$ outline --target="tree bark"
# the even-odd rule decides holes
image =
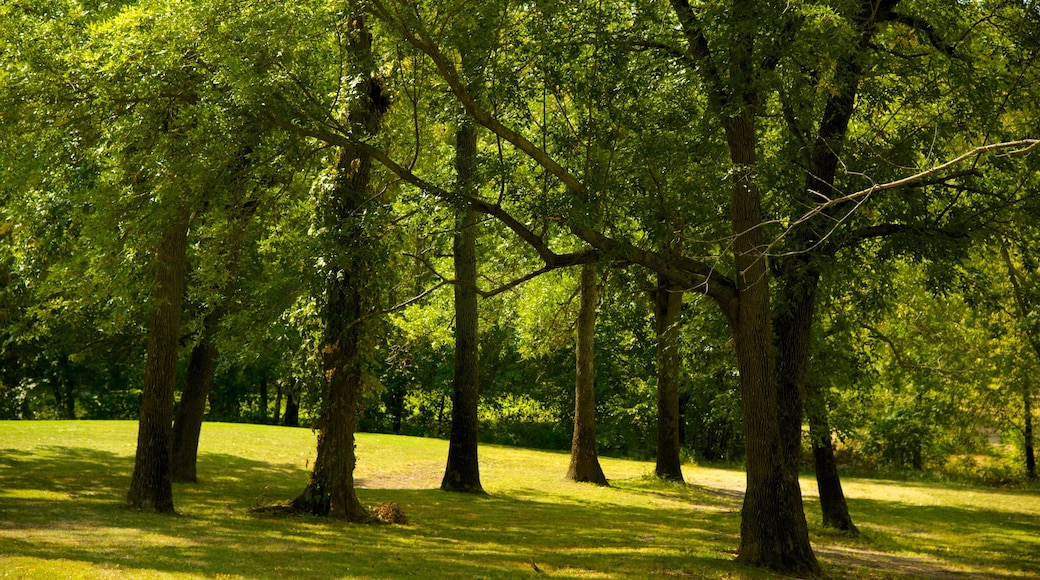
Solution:
[[[858,534],[858,530],[852,520],[844,494],[835,459],[832,435],[829,423],[826,402],[819,387],[808,381],[805,385],[806,403],[806,414],[809,425],[816,477],[824,526],[842,530],[851,534]]]
[[[184,386],[173,427],[171,476],[174,482],[197,482],[197,453],[201,429],[205,411],[205,405],[212,382],[217,349],[204,329],[203,334],[198,343],[192,349],[185,377]]]
[[[282,390],[282,382],[280,379],[275,382],[275,397],[272,423],[276,425],[280,424],[281,418],[281,410],[283,393]]]
[[[269,410],[268,381],[266,374],[260,379],[259,388],[259,400],[258,404],[261,423],[267,423]]]
[[[737,356],[747,457],[747,487],[742,510],[739,561],[788,573],[818,574],[820,569],[810,545],[797,473],[785,458],[778,400],[779,392],[775,361],[768,269],[761,250],[764,246],[761,202],[754,170],[756,138],[751,95],[745,95],[746,111],[724,121],[732,168],[731,221],[735,237],[733,247],[738,297],[736,307],[728,312]],[[749,45],[739,52],[750,58],[750,39],[744,39]]]
[[[594,265],[582,265],[580,283],[580,302],[576,333],[576,374],[574,428],[571,447],[571,456],[567,477],[575,481],[607,485],[607,481],[598,460],[596,441],[595,414],[594,336],[598,302],[598,286],[597,273]]]
[[[1037,479],[1037,474],[1034,441],[1033,414],[1033,397],[1032,390],[1028,381],[1024,384],[1023,393],[1024,427],[1024,445],[1026,466],[1029,479]]]
[[[447,463],[441,486],[444,491],[483,493],[479,475],[478,442],[479,363],[476,241],[478,229],[478,216],[474,210],[467,206],[459,209],[454,240],[454,261],[456,281],[454,285],[455,327],[454,369],[451,427]],[[476,125],[470,116],[463,113],[456,131],[455,163],[456,167],[456,186],[459,191],[471,195],[477,194],[477,138]],[[468,53],[463,53],[463,63],[468,72],[472,58]],[[475,82],[469,82],[470,86],[475,89]]]
[[[59,357],[57,371],[54,375],[51,383],[58,413],[58,418],[64,420],[70,420],[75,419],[75,383],[71,375],[70,362],[68,354],[64,354]]]
[[[684,482],[681,466],[681,442],[678,381],[679,367],[678,341],[679,335],[678,319],[681,309],[683,297],[682,289],[671,285],[664,277],[659,277],[657,287],[654,293],[657,366],[657,384],[658,406],[656,460],[655,474],[660,478],[677,482]]]
[[[354,440],[363,371],[361,345],[366,317],[376,308],[373,288],[379,267],[374,262],[381,253],[378,229],[383,227],[370,185],[372,157],[355,148],[343,147],[339,149],[334,183],[323,192],[319,204],[320,222],[323,227],[326,270],[325,302],[322,314],[324,324],[321,350],[323,363],[323,404],[318,420],[319,433],[316,459],[307,487],[291,504],[296,510],[354,521],[366,521],[371,518],[356,496],[353,474],[356,462]],[[351,2],[346,18],[350,29],[347,36],[348,72],[359,84],[347,120],[358,130],[373,136],[377,133],[389,103],[376,76],[372,52],[372,39],[359,2]]]
[[[478,408],[479,390],[478,367],[479,362],[478,345],[478,307],[476,291],[476,277],[477,273],[475,247],[477,214],[468,208],[458,218],[454,244],[456,279],[454,287],[456,320],[455,329],[454,378],[448,460],[441,486],[442,490],[478,493],[483,493],[479,474],[478,451]]]
[[[127,503],[132,508],[163,513],[174,513],[171,476],[171,433],[181,311],[185,284],[187,237],[189,218],[187,212],[181,211],[161,237],[156,256],[156,267],[153,291],[153,309],[149,329],[149,337],[146,354],[145,379],[142,394],[136,457]]]
[[[292,391],[289,391],[286,395],[285,411],[282,418],[282,425],[295,427],[299,425],[299,403],[296,397]]]
[[[317,454],[307,487],[291,504],[294,509],[316,515],[335,517],[353,521],[363,521],[370,517],[356,496],[353,474],[356,463],[354,438],[362,373],[360,348],[362,318],[366,311],[364,285],[361,275],[365,268],[359,261],[363,256],[365,232],[357,226],[355,213],[367,200],[371,160],[365,155],[343,150],[339,154],[336,182],[329,194],[329,199],[322,200],[324,226],[332,229],[335,245],[327,262],[331,268],[326,277],[326,302],[323,313],[324,326],[321,351],[323,364],[323,406],[319,416]]]
[[[1022,392],[1024,412],[1024,436],[1025,458],[1028,477],[1034,480],[1037,476],[1034,445],[1032,401],[1032,389],[1028,378],[1025,378],[1022,387]],[[1008,249],[1008,242],[1004,240],[1001,245],[1001,253],[1008,271],[1009,279],[1012,285],[1013,296],[1015,303],[1015,318],[1022,321],[1033,312],[1026,299],[1026,295],[1023,289],[1019,274]],[[1024,336],[1036,355],[1040,358],[1040,338],[1028,328],[1023,328]]]
[[[807,270],[807,261],[796,255],[785,262],[787,268],[780,274],[781,300],[774,308],[774,326],[776,337],[778,384],[778,401],[784,458],[797,473],[801,464],[801,454],[804,384],[808,365],[815,305],[819,276]]]

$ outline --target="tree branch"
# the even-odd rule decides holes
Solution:
[[[796,229],[806,224],[822,213],[826,213],[844,204],[854,204],[844,214],[834,218],[835,224],[811,246],[784,255],[808,251],[820,246],[861,206],[875,193],[910,187],[918,187],[934,182],[933,177],[941,182],[970,172],[959,172],[940,178],[935,177],[968,160],[975,159],[1000,151],[1011,150],[1001,155],[1008,157],[1027,156],[1040,147],[1040,139],[1024,139],[1014,141],[990,144],[976,147],[944,163],[901,179],[879,184],[833,199],[818,191],[812,191],[821,201],[809,211],[789,225],[765,250],[767,254]]]

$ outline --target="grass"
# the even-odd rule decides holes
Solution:
[[[285,518],[252,515],[248,509],[259,502],[289,499],[304,488],[316,438],[310,430],[251,425],[205,424],[199,454],[200,483],[174,486],[178,517],[139,513],[123,507],[133,462],[137,424],[129,422],[40,422],[0,422],[0,578],[516,578],[544,576],[563,578],[772,578],[771,574],[735,563],[744,475],[736,470],[683,466],[688,485],[669,484],[650,477],[650,463],[603,458],[602,465],[613,485],[603,488],[566,481],[567,454],[493,446],[481,447],[482,477],[488,498],[437,491],[447,449],[445,441],[369,434],[358,435],[358,494],[364,503],[398,502],[411,522],[406,526],[362,526],[307,517]],[[813,544],[827,574],[837,578],[1030,578],[1040,576],[1040,495],[1035,491],[1007,491],[938,484],[855,479],[844,482],[851,509],[863,535],[856,539],[821,529],[813,479],[802,479]]]

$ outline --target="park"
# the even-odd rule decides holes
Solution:
[[[396,577],[400,576],[747,577],[1027,577],[1037,574],[1036,385],[1040,362],[1040,4],[1032,0],[506,0],[175,0],[9,0],[0,5],[0,483],[5,566],[19,576]]]
[[[310,429],[219,423],[204,426],[199,461],[200,483],[176,486],[179,517],[147,515],[125,509],[122,501],[133,464],[134,424],[126,421],[40,421],[31,423],[1,422],[0,494],[0,565],[8,576],[31,578],[533,578],[538,576],[564,578],[774,578],[774,574],[734,562],[743,479],[741,470],[684,465],[689,484],[665,483],[652,475],[653,463],[603,458],[611,487],[590,486],[566,480],[567,454],[498,446],[482,448],[482,472],[489,495],[451,494],[438,489],[447,447],[444,440],[370,434],[358,435],[358,494],[367,504],[397,503],[409,518],[403,525],[361,525],[314,517],[282,518],[250,510],[291,497],[306,480],[315,438]],[[844,482],[863,535],[856,537],[822,528],[810,478],[803,477],[813,544],[830,578],[1029,578],[1040,572],[1040,495],[1035,491],[978,488],[961,484],[853,478]]]

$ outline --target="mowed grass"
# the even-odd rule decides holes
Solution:
[[[309,429],[207,423],[203,427],[199,459],[200,484],[175,485],[176,517],[141,513],[123,507],[133,465],[136,422],[0,422],[0,578],[524,578],[645,578],[649,577],[772,578],[776,575],[735,563],[744,475],[739,471],[684,465],[687,485],[668,484],[651,478],[652,463],[604,458],[602,463],[612,487],[604,488],[564,480],[568,455],[489,445],[481,447],[481,470],[487,498],[438,491],[447,449],[445,441],[360,433],[357,475],[361,501],[370,505],[396,501],[411,521],[407,526],[365,526],[315,518],[260,516],[248,511],[254,505],[291,498],[305,486],[316,437]],[[864,533],[858,539],[821,529],[813,479],[802,480],[814,548],[827,574],[835,578],[1040,578],[1040,495],[1035,491],[1008,491],[914,483],[853,479],[844,482],[853,516]]]

